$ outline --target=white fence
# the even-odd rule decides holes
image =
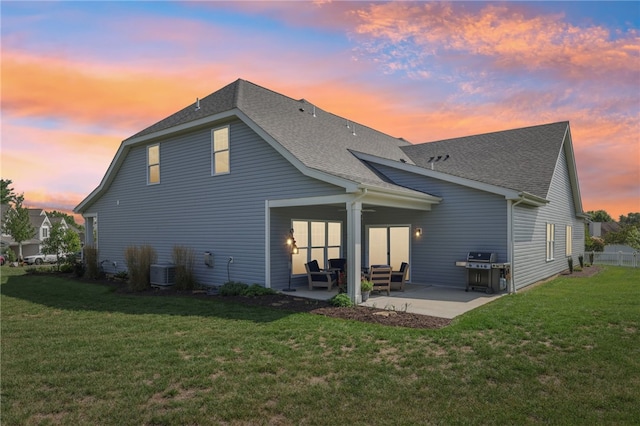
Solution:
[[[632,267],[640,267],[639,253],[637,252],[630,253],[626,252],[595,252],[591,253],[585,253],[587,259],[593,254],[594,258],[593,263],[595,264],[619,266]]]

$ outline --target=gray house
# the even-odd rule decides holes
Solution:
[[[567,269],[567,256],[576,257],[584,251],[584,220],[569,124],[563,122],[415,145],[323,110],[304,99],[296,100],[240,79],[123,141],[101,183],[74,211],[84,216],[88,231],[96,227],[97,242],[93,232],[86,232],[87,244],[97,244],[100,259],[116,271],[125,269],[124,252],[126,246],[148,244],[155,248],[160,262],[170,262],[174,245],[190,246],[198,255],[195,271],[199,283],[216,286],[230,280],[281,288],[288,286],[291,270],[293,286],[307,284],[304,263],[316,259],[322,267],[331,258],[346,257],[349,295],[358,301],[361,268],[374,264],[391,264],[396,270],[402,261],[409,263],[409,282],[465,289],[468,271],[455,265],[472,251],[495,252],[498,261],[511,263],[510,288],[516,290]],[[292,229],[299,253],[292,255],[286,241]],[[212,253],[213,265],[204,263],[206,253]]]

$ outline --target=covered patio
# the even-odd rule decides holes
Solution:
[[[464,289],[426,285],[413,284],[407,283],[404,291],[392,291],[389,296],[382,292],[373,292],[367,301],[359,304],[361,306],[400,311],[451,319],[492,301],[507,294],[507,293],[488,294],[474,291],[465,292]],[[335,287],[330,291],[319,288],[310,290],[306,287],[297,287],[295,292],[286,293],[293,296],[318,300],[327,300],[339,293]]]
[[[347,188],[347,193],[338,195],[317,196],[302,198],[267,200],[265,204],[266,247],[265,265],[267,281],[265,287],[271,287],[274,282],[292,281],[298,286],[307,280],[303,267],[305,263],[315,260],[319,262],[321,269],[327,268],[326,261],[331,258],[347,258],[348,267],[345,274],[347,293],[353,302],[361,302],[360,286],[361,272],[371,264],[397,264],[396,269],[402,261],[411,264],[411,237],[415,224],[423,222],[425,212],[430,212],[432,205],[440,203],[441,198],[404,188],[391,190],[387,188],[361,188],[356,186]],[[390,249],[380,248],[385,258],[379,261],[371,257],[370,242],[366,245],[366,234],[370,227],[380,227],[385,233],[388,228],[401,227],[405,233],[405,251],[399,255],[401,260],[394,259]],[[336,244],[324,243],[316,244],[310,241],[315,236],[311,227],[315,223],[321,225],[338,224],[337,240]],[[291,253],[291,247],[283,244],[283,240],[294,241],[298,239],[295,253]],[[307,233],[300,237],[300,224],[307,222],[311,225]],[[327,228],[320,235],[329,235],[331,230]],[[304,241],[301,245],[301,237]]]

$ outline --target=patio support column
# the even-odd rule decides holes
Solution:
[[[362,202],[357,201],[346,202],[347,214],[347,292],[350,298],[354,303],[358,304],[362,301],[360,288],[361,274],[361,222]]]

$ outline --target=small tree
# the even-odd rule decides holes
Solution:
[[[71,253],[74,253],[80,250],[81,246],[80,240],[78,235],[70,229],[64,229],[60,223],[56,223],[52,225],[49,237],[43,243],[43,253],[48,254],[56,254],[56,263],[59,270],[62,256],[66,256]]]
[[[604,210],[597,210],[595,211],[589,211],[585,212],[589,215],[590,215],[591,221],[596,222],[612,222],[614,221],[612,217]]]
[[[637,228],[640,227],[640,213],[634,213],[630,212],[627,216],[623,215],[619,215],[619,222],[621,226],[630,225],[637,227]]]
[[[17,195],[15,194],[14,190],[10,185],[12,184],[12,180],[6,179],[0,179],[0,203],[9,205],[15,203]]]
[[[19,249],[18,256],[20,260],[23,258],[22,253],[22,243],[27,240],[33,238],[36,232],[35,227],[31,224],[28,209],[22,206],[24,199],[24,195],[15,196],[14,206],[8,210],[6,219],[3,225],[3,232],[12,236],[14,240],[18,243]]]

